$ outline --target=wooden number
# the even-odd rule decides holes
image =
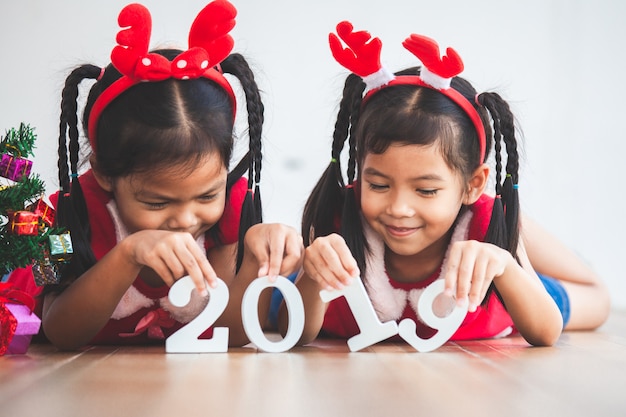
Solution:
[[[225,283],[218,278],[216,288],[207,287],[209,294],[209,301],[204,310],[195,318],[166,339],[165,350],[169,353],[193,353],[216,352],[226,352],[228,348],[229,329],[225,327],[218,327],[213,329],[213,337],[209,339],[197,339],[202,333],[215,323],[226,308],[229,298],[229,290]],[[174,283],[169,291],[169,299],[172,304],[178,307],[182,307],[188,304],[191,298],[191,293],[195,286],[190,276],[185,276]]]
[[[357,351],[386,339],[398,333],[398,324],[394,321],[389,321],[382,324],[379,320],[368,296],[364,286],[360,278],[355,278],[351,284],[340,290],[324,290],[320,291],[320,296],[324,302],[328,302],[339,297],[344,296],[349,305],[360,331],[360,333],[348,339],[347,343],[351,351]]]
[[[399,323],[399,335],[414,348],[420,352],[428,352],[438,348],[449,340],[462,323],[467,313],[468,307],[466,302],[464,306],[456,305],[450,313],[444,317],[439,317],[434,313],[433,308],[436,297],[443,294],[445,287],[445,281],[441,279],[434,282],[427,287],[420,296],[418,303],[418,315],[425,324],[438,331],[435,335],[428,339],[422,339],[416,335],[416,323],[411,319],[406,318]]]
[[[244,294],[242,302],[242,318],[244,329],[251,342],[255,344],[258,348],[266,352],[283,352],[292,348],[298,341],[303,333],[304,325],[304,308],[301,296],[294,284],[285,277],[279,276],[274,283],[267,276],[255,279],[248,287]],[[280,341],[272,342],[267,339],[264,334],[259,321],[258,312],[258,303],[261,292],[265,289],[270,287],[275,287],[280,290],[285,300],[288,311],[289,321],[287,335]]]

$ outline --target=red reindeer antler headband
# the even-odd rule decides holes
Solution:
[[[123,76],[102,92],[95,102],[89,115],[88,128],[89,139],[94,151],[98,121],[104,109],[122,93],[138,83],[162,81],[171,78],[185,80],[189,79],[206,78],[215,82],[227,92],[233,105],[233,119],[236,111],[236,98],[231,86],[222,73],[215,68],[228,56],[235,43],[229,33],[235,24],[236,8],[226,0],[215,0],[202,9],[191,26],[188,41],[189,49],[181,53],[171,62],[162,55],[148,52],[152,25],[150,12],[144,6],[136,3],[127,5],[119,14],[118,23],[121,29],[116,38],[118,44],[111,52],[111,62]]]
[[[353,31],[353,26],[350,22],[344,21],[337,25],[337,35],[329,33],[329,43],[334,58],[344,67],[362,78],[366,84],[366,92],[363,102],[367,101],[372,94],[384,87],[396,85],[418,85],[436,90],[447,96],[463,109],[470,118],[474,125],[478,135],[480,150],[480,161],[484,160],[486,149],[486,135],[482,121],[478,113],[471,103],[461,94],[450,86],[451,79],[462,72],[464,67],[460,56],[451,48],[446,48],[446,54],[441,58],[438,44],[433,40],[424,36],[413,34],[403,42],[403,46],[417,57],[423,64],[420,76],[396,76],[384,68],[380,62],[382,43],[379,38],[374,38],[366,31]],[[348,48],[343,48],[340,39],[346,44]]]

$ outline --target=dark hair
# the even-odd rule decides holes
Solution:
[[[216,82],[203,78],[188,80],[168,79],[164,81],[140,83],[130,88],[110,103],[102,113],[98,125],[97,142],[93,150],[97,168],[105,177],[116,178],[184,163],[191,172],[208,153],[218,152],[225,166],[229,167],[233,149],[233,108],[229,96]],[[62,275],[62,284],[69,283],[96,263],[90,244],[90,230],[88,212],[77,174],[81,157],[86,157],[88,152],[81,151],[78,126],[78,96],[80,83],[86,79],[98,79],[102,69],[92,65],[82,65],[70,73],[62,93],[58,160],[60,191],[57,208],[56,225],[69,229],[72,235],[74,253],[69,264],[65,266]],[[239,54],[231,54],[220,64],[224,73],[233,75],[238,79],[245,94],[248,117],[249,151],[228,175],[227,194],[235,182],[247,171],[249,191],[245,197],[240,226],[240,238],[251,225],[262,222],[262,215],[259,189],[261,161],[261,141],[264,107],[252,72],[246,60]],[[89,114],[94,103],[101,93],[122,75],[110,64],[88,94],[82,121],[83,130],[88,133]],[[172,61],[181,51],[176,50],[154,50]],[[241,264],[243,239],[239,240],[237,269]],[[218,228],[214,226],[208,233],[219,242]]]
[[[485,240],[508,250],[515,256],[518,242],[518,222],[519,204],[517,195],[518,169],[518,157],[514,118],[507,103],[496,93],[483,93],[478,96],[469,82],[459,76],[452,79],[451,86],[472,103],[482,119],[486,134],[486,157],[481,161],[477,132],[468,115],[452,100],[436,90],[415,85],[400,85],[385,87],[375,93],[363,104],[364,81],[352,73],[346,80],[334,130],[330,164],[314,188],[304,208],[302,226],[303,239],[307,245],[316,237],[338,232],[343,236],[358,264],[360,271],[364,275],[367,243],[364,237],[359,208],[352,184],[367,153],[381,154],[393,143],[427,145],[437,143],[447,164],[467,181],[476,168],[486,160],[492,145],[495,149],[496,197],[490,223]],[[348,166],[346,172],[348,186],[344,186],[340,158],[346,139],[349,144]],[[502,140],[505,144],[507,159],[505,180],[502,184]],[[395,75],[418,75],[420,68],[409,68]],[[481,105],[475,104],[475,96]]]

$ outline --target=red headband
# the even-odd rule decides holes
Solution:
[[[173,78],[182,80],[202,78],[206,78],[215,82],[227,92],[233,105],[233,118],[235,117],[236,107],[235,95],[230,84],[220,71],[215,68],[229,55],[234,43],[229,33],[235,24],[236,8],[226,0],[215,0],[202,9],[192,24],[188,39],[189,49],[181,53],[171,62],[162,55],[148,52],[152,25],[151,16],[148,10],[142,5],[135,3],[127,5],[119,14],[118,23],[122,30],[116,35],[118,44],[111,52],[111,62],[123,76],[105,89],[96,100],[89,115],[88,128],[89,139],[93,150],[95,152],[97,125],[102,112],[116,98],[131,87],[142,82],[155,82]]]
[[[337,35],[329,33],[329,42],[333,56],[342,66],[363,78],[367,87],[367,91],[363,99],[364,103],[377,91],[387,86],[400,85],[417,85],[437,90],[452,100],[464,110],[474,124],[478,136],[480,149],[480,162],[484,160],[486,149],[486,136],[484,126],[478,113],[471,103],[461,94],[450,86],[451,79],[462,72],[464,67],[460,56],[451,48],[447,48],[445,56],[441,57],[438,44],[433,40],[427,37],[413,34],[403,42],[403,46],[417,57],[423,64],[420,76],[396,76],[384,68],[380,62],[382,43],[379,38],[374,38],[366,31],[353,31],[353,26],[350,22],[344,21],[337,25]],[[343,48],[340,38],[348,47]]]

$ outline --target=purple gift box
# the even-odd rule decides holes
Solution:
[[[4,177],[16,182],[30,174],[32,166],[32,161],[22,158],[13,156],[9,154],[2,154],[0,157],[0,176]]]
[[[29,307],[19,304],[6,303],[5,305],[17,320],[17,328],[5,354],[22,354],[26,353],[30,344],[33,335],[38,334],[41,322],[40,318],[30,311]]]

